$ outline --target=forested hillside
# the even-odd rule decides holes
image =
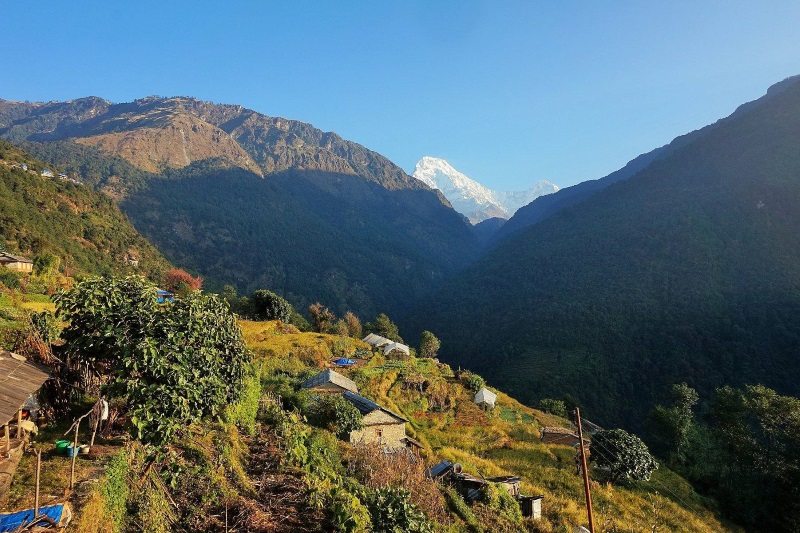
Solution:
[[[111,274],[136,271],[156,279],[169,265],[160,253],[134,229],[126,217],[112,201],[89,187],[56,177],[49,178],[38,175],[45,165],[18,148],[4,141],[0,141],[0,244],[9,252],[40,260],[42,267],[67,269],[71,273]],[[19,168],[24,164],[28,169]]]
[[[800,345],[800,247],[800,151],[800,84],[791,82],[760,105],[747,107],[698,138],[656,161],[629,179],[614,184],[579,205],[565,209],[502,244],[446,286],[417,314],[416,325],[437,323],[446,361],[479,371],[529,404],[544,398],[569,393],[591,409],[600,423],[641,427],[645,412],[666,394],[671,383],[688,382],[706,398],[716,386],[762,383],[784,394],[799,394],[800,368],[796,355]]]

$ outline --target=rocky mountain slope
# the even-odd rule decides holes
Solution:
[[[129,103],[114,104],[96,97],[64,102],[37,103],[0,101],[0,137],[16,141],[44,159],[86,176],[86,181],[118,201],[139,229],[174,262],[204,276],[210,289],[232,283],[242,292],[267,287],[288,296],[301,309],[321,297],[338,312],[352,309],[366,315],[403,310],[474,258],[479,246],[470,226],[438,191],[434,191],[379,154],[353,142],[298,121],[266,116],[240,106],[214,104],[193,99],[149,97]]]
[[[559,187],[543,179],[525,191],[498,191],[492,190],[473,180],[454,168],[444,159],[425,156],[418,162],[412,175],[433,189],[440,190],[457,211],[465,215],[474,225],[491,218],[510,218],[518,209],[539,197],[559,191]]]
[[[714,387],[760,382],[787,395],[799,394],[800,367],[795,356],[800,336],[800,292],[800,212],[795,208],[800,200],[800,84],[796,79],[780,84],[765,97],[699,134],[682,138],[628,179],[617,182],[576,205],[564,208],[505,241],[447,285],[419,312],[417,323],[438,323],[447,362],[474,368],[529,403],[567,392],[597,410],[600,423],[618,423],[637,428],[643,420],[645,406],[661,400],[671,384],[685,381],[707,396]]]

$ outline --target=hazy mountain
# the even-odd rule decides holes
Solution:
[[[85,175],[88,182],[118,200],[135,225],[175,263],[203,275],[211,289],[229,283],[246,292],[265,286],[284,294],[301,309],[318,298],[338,312],[350,309],[368,317],[383,310],[392,313],[409,306],[475,257],[479,242],[464,218],[452,209],[445,198],[376,152],[302,122],[263,115],[239,106],[214,104],[189,98],[149,98],[116,105],[96,97],[64,102],[37,103],[0,101],[0,136],[22,143],[39,156]]]
[[[433,189],[441,190],[454,209],[463,214],[474,224],[492,218],[502,218],[507,219],[521,207],[539,197],[560,190],[557,186],[543,179],[525,191],[493,191],[455,169],[444,159],[425,156],[418,162],[412,175]]]
[[[728,119],[675,141],[666,152],[644,156],[651,160],[631,176],[606,187],[575,205],[567,206],[510,237],[445,286],[418,315],[417,324],[437,324],[445,361],[472,368],[531,403],[569,392],[592,410],[586,414],[601,423],[639,425],[646,410],[665,396],[671,383],[687,382],[705,394],[723,384],[763,383],[785,394],[800,394],[800,319],[800,209],[800,84],[793,78],[769,90],[768,97],[742,107]]]

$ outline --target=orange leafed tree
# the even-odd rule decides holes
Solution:
[[[168,271],[164,274],[164,288],[169,291],[177,294],[199,290],[202,286],[203,281],[202,277],[193,277],[187,272],[185,270],[176,268]]]

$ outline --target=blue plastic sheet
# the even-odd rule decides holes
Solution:
[[[12,532],[22,525],[30,523],[34,518],[34,509],[32,509],[10,513],[0,513],[0,533]],[[64,512],[64,504],[52,505],[54,506],[40,507],[39,513],[47,516],[57,523],[60,523]]]

